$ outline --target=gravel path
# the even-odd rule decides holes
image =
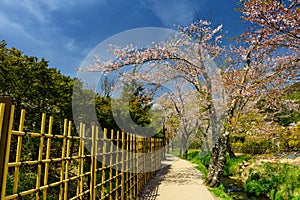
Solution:
[[[194,168],[195,165],[185,160],[183,160],[171,155],[167,155],[162,168],[155,177],[151,179],[144,189],[139,198],[139,200],[203,200],[213,200],[215,199],[211,193],[207,189],[203,184],[203,182],[201,179],[201,173]]]

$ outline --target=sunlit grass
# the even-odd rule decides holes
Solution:
[[[245,191],[257,195],[267,195],[270,199],[283,200],[288,199],[292,199],[296,200],[300,199],[300,167],[288,164],[278,163],[264,163],[261,165],[256,166],[250,169],[250,173],[248,178],[245,183]]]
[[[221,198],[223,200],[232,200],[232,198],[228,195],[225,193],[225,189],[223,185],[222,184],[218,187],[214,188],[209,188],[210,191],[217,197]]]

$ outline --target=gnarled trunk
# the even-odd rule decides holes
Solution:
[[[220,179],[223,174],[224,169],[226,161],[227,144],[229,139],[229,134],[230,133],[226,132],[222,134],[221,134],[217,142],[213,148],[212,151],[210,163],[208,171],[208,176],[206,180],[205,179],[205,183],[211,187],[216,187],[220,185]]]

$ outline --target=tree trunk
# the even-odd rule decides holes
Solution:
[[[204,141],[201,141],[200,150],[201,152],[205,152],[204,145]]]
[[[187,159],[187,155],[188,151],[187,149],[185,150],[184,151],[184,152],[182,156],[183,159]]]
[[[205,139],[204,143],[205,141],[206,151],[206,152],[210,152],[210,146],[208,137],[208,133],[207,132],[204,136],[204,141]],[[212,145],[212,144],[211,143],[211,145]]]
[[[218,141],[213,148],[209,167],[208,172],[208,176],[206,180],[205,179],[205,183],[211,187],[216,187],[220,185],[220,179],[223,174],[224,168],[226,161],[227,144],[229,139],[229,135],[228,132],[224,132],[219,138]]]
[[[227,151],[229,154],[230,158],[236,158],[236,156],[231,146],[230,142],[227,142]]]
[[[170,152],[170,141],[171,140],[167,139],[166,144],[166,153],[169,154]]]
[[[171,148],[172,150],[170,151],[174,152],[174,139],[172,139]]]
[[[181,158],[182,154],[182,140],[181,138],[179,145],[180,145],[179,155]]]
[[[210,152],[210,146],[209,141],[207,135],[208,134],[204,134],[203,140],[201,142],[200,148],[201,152],[205,153],[205,155]]]
[[[187,159],[187,155],[188,151],[187,146],[187,138],[185,137],[183,137],[182,144],[182,148],[183,152],[182,157],[183,159]]]

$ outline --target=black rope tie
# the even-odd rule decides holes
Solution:
[[[27,130],[26,132],[25,130],[23,137],[27,136],[28,134]]]
[[[20,193],[16,194],[18,195],[18,199],[22,199],[22,195]]]
[[[37,191],[39,196],[43,195],[42,194],[42,192],[39,187],[38,191]]]

